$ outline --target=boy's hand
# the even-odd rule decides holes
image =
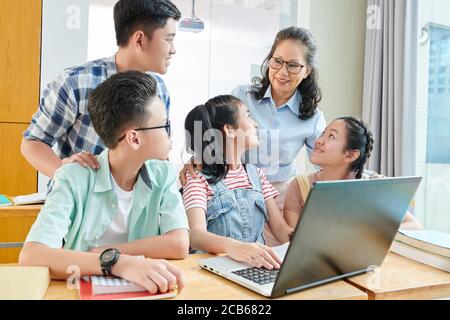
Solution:
[[[227,253],[230,257],[237,261],[245,263],[253,267],[259,268],[263,267],[270,270],[274,269],[279,269],[282,262],[276,253],[270,248],[264,245],[257,243],[247,243],[237,242],[231,245]]]
[[[125,255],[121,255],[118,262],[112,269],[113,275],[124,279],[146,288],[150,293],[155,294],[159,292],[164,293],[174,289],[177,285],[179,292],[184,288],[184,281],[181,272],[175,267],[171,265],[165,260],[147,259],[138,259],[140,258]]]
[[[90,168],[94,170],[99,170],[100,166],[97,159],[93,154],[85,152],[75,154],[68,158],[63,159],[62,162],[63,165],[70,163],[77,163],[86,168],[90,167]]]

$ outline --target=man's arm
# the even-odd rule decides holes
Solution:
[[[41,141],[26,140],[24,137],[21,144],[21,153],[30,164],[38,171],[51,178],[54,176],[56,170],[60,168],[63,164],[76,162],[85,167],[89,167],[93,169],[98,169],[99,165],[95,156],[89,153],[81,153],[73,155],[72,157],[61,160],[48,145]]]
[[[21,145],[21,152],[24,157],[36,170],[44,174],[49,177],[53,177],[56,170],[62,166],[62,160],[58,158],[54,152],[49,146],[44,143],[40,141],[34,141],[23,139]]]
[[[24,135],[21,146],[21,151],[26,160],[36,169],[46,175],[52,177],[57,169],[66,163],[77,162],[84,166],[91,166],[94,170],[98,165],[93,155],[75,155],[68,159],[61,160],[50,147],[57,143],[63,138],[76,121],[78,114],[79,101],[74,93],[74,89],[72,86],[75,81],[63,71],[54,81],[50,82],[44,92],[38,109]]]

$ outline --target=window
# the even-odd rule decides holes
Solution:
[[[417,141],[416,173],[424,178],[417,197],[416,214],[427,229],[450,232],[450,98],[450,16],[443,12],[450,12],[450,2],[446,0],[420,0],[419,25],[426,31],[427,39],[418,45],[418,74]]]
[[[430,84],[428,101],[428,118],[427,141],[427,164],[450,164],[450,137],[449,133],[450,123],[450,97],[449,92],[450,86],[446,85],[450,82],[450,49],[448,44],[450,37],[450,27],[439,26],[431,24],[428,28],[429,38],[431,48],[438,48],[435,52],[430,52]],[[432,90],[437,81],[437,91]],[[438,72],[431,72],[438,69]]]

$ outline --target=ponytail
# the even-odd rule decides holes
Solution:
[[[238,105],[242,103],[240,100],[232,96],[227,95],[223,96],[219,96],[210,100],[204,105],[200,105],[194,108],[187,116],[185,121],[186,141],[186,146],[187,152],[192,154],[197,162],[202,163],[202,171],[207,177],[208,184],[214,184],[224,179],[228,173],[229,167],[227,164],[224,149],[224,136],[223,129],[225,125],[237,126]]]

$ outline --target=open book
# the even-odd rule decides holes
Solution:
[[[42,204],[44,203],[46,198],[46,194],[44,193],[37,193],[33,194],[20,196],[16,196],[13,201],[15,206],[25,205],[34,204]]]

